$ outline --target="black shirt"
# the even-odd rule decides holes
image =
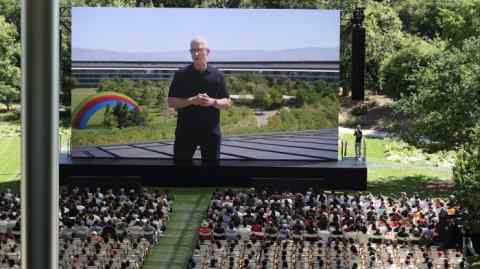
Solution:
[[[361,143],[362,137],[363,135],[361,130],[357,129],[355,129],[355,131],[354,135],[356,139],[355,140],[356,143]]]
[[[197,71],[192,63],[176,72],[170,87],[168,97],[189,98],[200,93],[206,93],[209,97],[217,99],[228,98],[229,96],[225,83],[223,74],[215,68],[209,65],[203,72]],[[205,129],[210,130],[215,129],[219,130],[220,112],[216,107],[204,107],[192,105],[177,110],[178,114],[177,123],[177,130],[194,129]]]

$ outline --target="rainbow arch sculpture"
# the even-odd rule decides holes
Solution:
[[[80,103],[77,107],[73,113],[72,122],[72,128],[81,129],[86,128],[88,122],[93,115],[99,110],[105,107],[109,106],[113,107],[118,104],[126,104],[129,110],[131,110],[135,108],[139,109],[138,104],[131,98],[123,94],[115,92],[103,92],[98,94],[91,96]]]

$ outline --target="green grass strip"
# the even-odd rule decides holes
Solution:
[[[167,269],[186,268],[187,263],[192,254],[197,235],[196,231],[205,215],[208,206],[214,189],[208,188],[195,188],[193,189],[176,189],[173,191],[175,199],[173,211],[167,224],[167,229],[164,235],[159,241],[157,245],[152,249],[144,264],[143,269]]]
[[[20,137],[8,137],[6,138],[0,138],[0,182],[14,180],[17,176],[20,171]]]

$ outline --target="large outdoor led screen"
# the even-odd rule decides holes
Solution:
[[[339,73],[340,12],[336,10],[213,9],[154,8],[72,8],[72,74],[76,86],[72,91],[72,156],[80,158],[147,158],[172,159],[179,148],[174,149],[175,141],[184,148],[185,141],[194,141],[186,147],[193,147],[193,159],[199,158],[214,143],[220,160],[268,160],[337,161],[337,154],[339,101],[337,93]],[[197,94],[204,94],[208,96],[203,106],[188,101],[185,106],[172,108],[172,97],[185,100]],[[203,52],[203,60],[208,62],[206,71],[192,66],[193,56]],[[198,129],[205,118],[218,116],[218,124]],[[191,53],[191,42],[201,40],[201,49]],[[230,106],[219,106],[220,101],[230,100]],[[222,94],[209,94],[211,89]],[[195,150],[195,144],[203,145]],[[203,80],[196,80],[199,75]]]

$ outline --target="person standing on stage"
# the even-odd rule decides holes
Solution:
[[[220,154],[221,137],[220,124],[220,110],[229,108],[231,104],[223,75],[220,71],[208,64],[208,57],[210,52],[207,41],[202,37],[198,37],[190,41],[190,51],[193,63],[181,69],[175,73],[173,80],[171,84],[167,100],[169,107],[176,109],[178,114],[175,133],[174,152],[174,159],[178,161],[191,161],[196,150],[199,145],[203,161],[218,161]]]
[[[360,125],[357,125],[357,126],[354,133],[355,139],[355,157],[358,159],[362,158],[361,157],[361,149],[363,134]]]

